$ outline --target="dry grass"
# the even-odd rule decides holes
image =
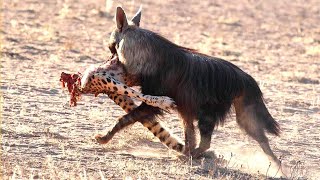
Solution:
[[[232,114],[226,124],[215,131],[211,145],[211,149],[204,158],[195,160],[185,159],[162,145],[145,128],[137,124],[116,135],[109,144],[102,146],[95,143],[92,139],[94,134],[110,129],[117,119],[124,113],[105,96],[97,98],[87,97],[75,108],[68,107],[67,94],[60,89],[59,79],[60,71],[73,72],[82,71],[90,64],[102,62],[108,54],[105,44],[113,25],[113,11],[118,2],[109,0],[87,1],[64,0],[50,1],[29,0],[23,1],[4,1],[1,9],[4,19],[0,34],[2,38],[1,49],[1,130],[1,179],[213,179],[261,179],[278,177],[277,168],[272,167],[255,142],[240,131]],[[283,131],[281,137],[270,137],[271,145],[277,155],[282,156],[282,161],[288,172],[289,179],[320,179],[319,149],[320,91],[320,59],[319,3],[315,0],[305,1],[251,1],[241,0],[235,5],[234,1],[192,1],[188,3],[177,1],[118,1],[131,15],[143,4],[142,26],[160,33],[181,45],[199,49],[199,51],[226,59],[239,66],[256,78],[260,85],[271,113],[279,122]],[[182,134],[182,128],[177,116],[173,114],[163,118],[164,123],[179,138]]]

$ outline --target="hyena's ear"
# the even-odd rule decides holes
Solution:
[[[139,27],[140,25],[141,15],[142,7],[141,5],[138,11],[132,19],[131,21],[137,26]]]
[[[128,24],[125,12],[124,11],[121,7],[117,7],[116,12],[116,23],[117,27],[119,30],[121,32],[128,28]]]

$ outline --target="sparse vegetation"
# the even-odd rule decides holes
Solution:
[[[113,12],[116,6],[120,4],[132,15],[142,3],[144,16],[141,26],[158,32],[182,45],[231,61],[251,74],[259,82],[269,109],[282,128],[281,138],[273,138],[270,143],[277,155],[282,156],[282,161],[289,179],[320,179],[319,147],[320,91],[320,48],[319,14],[320,8],[318,0],[302,1],[246,1],[191,1],[187,3],[176,1],[114,1],[108,0],[88,1],[63,0],[49,1],[31,0],[23,1],[2,1],[1,11],[3,20],[0,31],[1,41],[1,131],[1,179],[187,179],[271,179],[279,177],[278,169],[273,167],[255,142],[239,131],[232,114],[225,125],[214,133],[211,148],[216,155],[210,151],[201,159],[194,160],[186,159],[167,149],[159,142],[140,124],[136,124],[115,136],[109,144],[102,146],[93,141],[94,135],[111,127],[124,112],[105,96],[100,95],[97,99],[92,96],[83,97],[77,107],[69,108],[67,92],[62,91],[59,80],[60,72],[82,72],[88,65],[103,62],[109,53],[105,45],[113,24]],[[182,134],[182,127],[176,114],[167,114],[162,122],[180,138]]]

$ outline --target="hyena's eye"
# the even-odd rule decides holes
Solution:
[[[114,54],[116,53],[116,43],[113,43],[109,45],[109,49],[113,55]]]

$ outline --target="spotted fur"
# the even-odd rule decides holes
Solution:
[[[173,100],[165,96],[155,96],[145,95],[129,87],[131,86],[135,86],[140,84],[139,78],[131,75],[126,72],[123,65],[118,60],[116,57],[106,63],[98,67],[91,67],[86,70],[81,80],[81,86],[80,91],[83,93],[93,93],[95,94],[104,93],[118,105],[127,113],[134,111],[137,107],[132,98],[138,99],[152,106],[161,108],[167,110],[174,108],[176,106]],[[184,152],[185,146],[164,127],[161,124],[158,120],[146,116],[142,116],[139,118],[131,118],[125,115],[119,119],[111,131],[104,135],[99,134],[95,136],[96,140],[101,144],[104,144],[110,141],[115,134],[124,128],[138,121],[158,138],[164,144],[168,147],[182,153]]]
[[[131,85],[137,84],[137,80],[135,77],[129,78],[124,69],[122,65],[116,57],[115,58],[102,65],[98,67],[92,66],[86,70],[81,80],[81,84],[80,91],[83,93],[94,93],[94,94],[115,92],[113,93],[124,95],[130,98],[135,98],[149,105],[160,108],[165,110],[169,110],[176,107],[175,102],[171,98],[164,96],[156,96],[146,95],[139,92],[133,89],[126,84],[127,81]],[[119,102],[126,100],[121,96],[114,95],[115,101],[121,101]],[[132,79],[136,79],[133,82]]]

